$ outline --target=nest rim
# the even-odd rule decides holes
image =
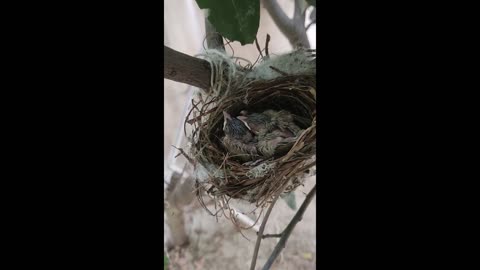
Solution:
[[[195,168],[199,165],[207,171],[208,176],[204,180],[196,179],[197,188],[204,191],[211,196],[218,197],[240,199],[255,203],[257,207],[263,207],[271,201],[272,196],[290,192],[303,183],[301,179],[305,176],[305,172],[315,166],[316,120],[316,75],[291,75],[283,76],[267,81],[256,81],[250,82],[223,97],[215,96],[208,96],[199,100],[197,104],[192,100],[192,107],[185,121],[185,125],[190,124],[192,128],[192,143],[191,152]],[[300,134],[292,148],[284,155],[264,160],[254,165],[244,163],[228,154],[220,141],[222,132],[223,110],[233,115],[238,115],[240,111],[245,109],[251,112],[257,112],[268,109],[280,109],[271,104],[283,99],[286,103],[278,105],[288,111],[311,120],[310,126],[300,127],[305,130]],[[247,174],[256,166],[275,166],[263,176],[257,177]],[[201,198],[201,192],[197,192],[197,197]]]

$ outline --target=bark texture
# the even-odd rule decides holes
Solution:
[[[164,78],[178,82],[187,84],[204,89],[208,89],[210,86],[211,71],[210,64],[205,60],[193,57],[174,50],[164,45]]]

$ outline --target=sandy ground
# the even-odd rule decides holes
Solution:
[[[199,269],[224,270],[249,269],[256,238],[255,232],[251,230],[243,231],[245,237],[240,234],[231,222],[223,217],[217,219],[207,214],[195,200],[186,213],[187,228],[191,243],[187,248],[173,250],[169,252],[170,262],[170,269],[201,270]],[[164,12],[165,18],[165,45],[189,55],[201,53],[204,34],[203,13],[193,0],[166,0]],[[302,220],[297,226],[288,241],[284,250],[272,269],[290,270],[315,269],[316,238],[315,217],[316,198],[314,199],[307,210]],[[164,131],[165,135],[164,146],[164,154],[165,164],[173,164],[181,168],[184,159],[173,159],[173,155],[177,153],[171,146],[183,144],[177,140],[180,126],[184,116],[185,105],[192,90],[188,85],[164,80],[165,89],[164,94],[165,122]],[[266,33],[270,34],[271,38],[269,49],[272,54],[279,54],[291,50],[289,43],[270,18],[262,8],[260,28],[257,36],[261,45],[265,43]],[[278,233],[283,230],[295,213],[283,200],[279,200],[273,210],[266,227],[265,233]],[[254,62],[259,55],[255,45],[241,46],[236,42],[231,45],[236,56],[240,56]],[[260,251],[256,269],[261,268],[270,254],[278,240],[274,238],[263,239]],[[304,187],[299,187],[295,192],[298,206],[302,203],[305,196],[315,183],[315,178],[306,179]],[[280,4],[291,14],[293,9],[293,0],[280,0]],[[232,202],[240,210],[247,211],[252,210],[251,206],[240,201]],[[167,239],[169,232],[167,228],[164,234]],[[313,45],[315,41],[314,35],[311,39]],[[227,46],[227,52],[231,53],[231,49]],[[309,32],[316,31],[313,26]]]

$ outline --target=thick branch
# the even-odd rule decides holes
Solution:
[[[281,234],[282,235],[279,241],[275,247],[274,250],[265,264],[262,270],[266,270],[270,269],[275,259],[277,258],[281,251],[285,246],[286,242],[291,234],[297,223],[301,220],[306,209],[309,204],[315,195],[316,193],[316,184],[306,197],[304,201],[299,209],[285,229]]]
[[[295,0],[294,5],[294,11],[293,22],[296,24],[304,24],[305,22],[305,13],[302,12],[303,4],[303,0]],[[302,20],[303,18],[303,22]]]
[[[273,20],[280,30],[287,38],[293,47],[297,47],[310,48],[310,44],[307,37],[304,24],[305,20],[301,21],[302,15],[297,13],[297,9],[301,14],[300,8],[298,4],[295,5],[294,20],[289,18],[278,4],[277,0],[263,0],[262,2],[265,8],[272,18]]]
[[[272,18],[275,23],[285,35],[286,35],[292,31],[293,31],[293,22],[285,13],[275,0],[263,0],[263,4],[265,8]]]
[[[193,57],[174,50],[164,45],[164,78],[167,79],[187,84],[204,89],[209,89],[211,76],[211,68],[209,63],[205,60]]]

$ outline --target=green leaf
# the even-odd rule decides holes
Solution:
[[[310,5],[316,7],[316,0],[306,0]]]
[[[201,9],[209,9],[208,18],[210,22],[221,35],[230,40],[234,41],[238,41],[243,45],[253,43],[255,39],[259,26],[260,16],[260,5],[259,0],[195,0]]]
[[[280,196],[292,210],[296,210],[296,200],[294,192],[293,191],[287,194],[283,195]]]

